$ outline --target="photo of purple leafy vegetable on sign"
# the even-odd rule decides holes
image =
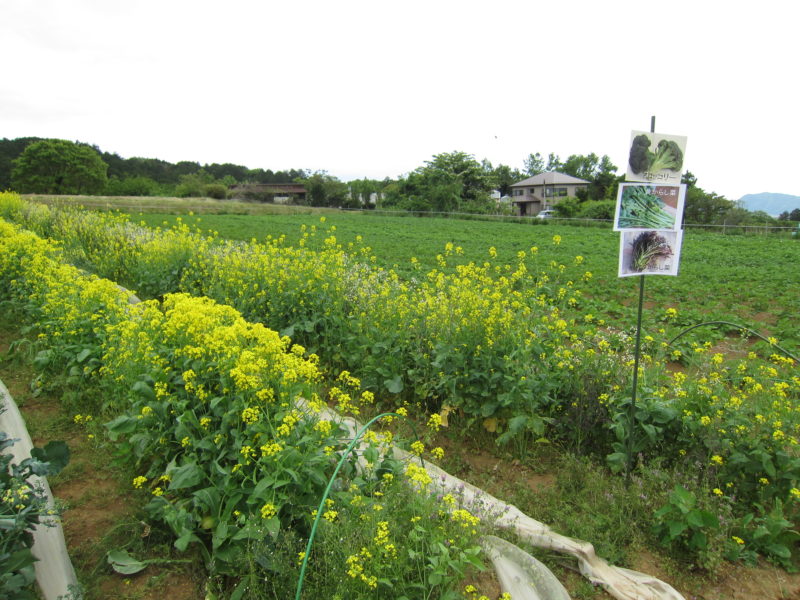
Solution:
[[[682,238],[682,231],[647,230],[643,231],[625,230],[621,236],[619,271],[618,276],[623,277],[638,275],[677,275]]]

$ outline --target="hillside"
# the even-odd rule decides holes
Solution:
[[[756,194],[747,194],[741,197],[739,201],[742,207],[750,211],[763,211],[771,215],[776,217],[785,212],[790,212],[795,209],[800,208],[800,196],[785,194],[764,192]]]

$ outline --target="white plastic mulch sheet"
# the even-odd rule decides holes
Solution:
[[[424,466],[441,494],[450,493],[459,498],[465,507],[498,527],[512,531],[523,540],[534,546],[570,555],[577,559],[580,572],[592,583],[601,586],[617,600],[685,600],[683,596],[668,584],[654,577],[635,571],[614,566],[597,556],[592,544],[558,534],[542,523],[527,516],[516,507],[500,500],[480,489],[451,475],[427,461]],[[560,600],[569,598],[564,588],[544,565],[513,544],[488,535],[482,544],[494,565],[503,590],[512,594],[513,600]],[[362,427],[355,419],[340,416],[334,410],[324,409],[328,413],[325,417],[341,422],[354,437]],[[403,460],[417,460],[416,456],[394,447],[394,457]]]
[[[60,596],[67,597],[71,587],[77,586],[77,580],[74,569],[68,555],[61,525],[57,519],[51,519],[49,524],[40,524],[33,531],[34,544],[31,551],[39,559],[35,564],[36,579],[45,600],[56,600]],[[16,404],[4,384],[0,380],[0,430],[4,431],[13,439],[17,439],[16,443],[6,450],[12,454],[16,463],[30,457],[33,445],[25,424]],[[46,478],[34,476],[28,481],[31,487],[43,489],[48,499],[48,507],[54,508],[53,496]]]
[[[549,569],[541,562],[515,545],[498,537],[488,535],[481,539],[482,547],[492,562],[503,590],[511,594],[512,599],[516,598],[538,600],[570,600],[568,592]]]

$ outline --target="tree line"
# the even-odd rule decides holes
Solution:
[[[559,216],[573,218],[613,219],[618,186],[625,178],[607,156],[573,154],[563,160],[556,154],[531,153],[524,159],[522,170],[502,164],[495,166],[486,159],[479,161],[472,155],[459,151],[437,154],[413,171],[394,179],[379,180],[364,178],[345,183],[324,171],[313,172],[302,169],[275,171],[226,163],[202,164],[190,161],[174,163],[152,158],[124,158],[84,143],[30,137],[0,140],[0,189],[13,189],[22,193],[107,195],[114,196],[163,196],[229,198],[231,186],[239,184],[303,183],[306,196],[295,198],[293,202],[316,206],[347,208],[372,208],[425,212],[512,213],[512,185],[540,173],[556,171],[590,182],[576,197],[561,200],[554,207]],[[684,219],[686,223],[727,225],[776,224],[776,220],[762,212],[753,213],[737,206],[735,202],[699,187],[695,176],[688,171],[682,178],[687,187]],[[797,214],[780,215],[782,220],[796,220]],[[497,194],[507,199],[498,202]]]
[[[178,196],[207,195],[219,198],[219,189],[238,183],[280,183],[291,182],[307,177],[308,171],[301,169],[275,171],[259,168],[254,169],[230,163],[202,165],[192,161],[173,163],[159,159],[134,157],[127,159],[85,143],[31,137],[0,140],[0,189],[14,189],[23,193],[86,194],[121,196]]]

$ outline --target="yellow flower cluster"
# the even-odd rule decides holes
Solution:
[[[414,463],[408,463],[405,469],[405,475],[410,482],[416,487],[419,492],[426,490],[431,484],[432,480],[430,476],[424,468]]]
[[[362,548],[358,554],[348,556],[346,563],[348,568],[347,573],[351,578],[358,579],[365,583],[370,589],[377,589],[377,577],[373,575],[367,575],[364,571],[363,561],[371,559],[372,555],[367,548]]]
[[[260,510],[261,518],[265,520],[269,519],[273,517],[277,514],[277,510],[274,504],[270,503],[265,503]]]

